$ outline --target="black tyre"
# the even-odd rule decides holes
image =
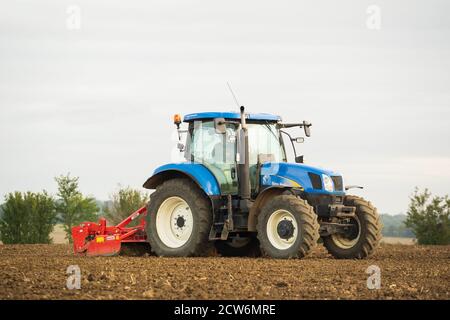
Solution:
[[[246,257],[244,256],[253,257],[257,257],[261,256],[260,245],[258,239],[254,237],[248,237],[246,238],[236,238],[225,241],[219,240],[215,242],[215,246],[217,251],[221,256],[228,257]]]
[[[257,228],[257,235],[263,255],[278,259],[301,258],[307,256],[316,245],[319,238],[319,225],[317,221],[317,217],[312,207],[304,200],[292,195],[277,195],[267,202],[261,211],[258,217]]]
[[[356,207],[356,213],[355,218],[349,218],[347,221],[355,226],[346,234],[333,234],[323,238],[323,243],[329,253],[338,259],[362,259],[371,255],[377,247],[381,239],[382,224],[376,208],[369,202],[360,197],[354,196],[346,196],[344,202],[345,206],[352,206]]]
[[[147,236],[153,252],[159,256],[177,256],[181,257],[192,256],[204,256],[210,253],[213,244],[208,240],[212,222],[212,213],[210,200],[207,197],[193,182],[187,179],[172,179],[161,184],[151,196],[148,208],[147,221]]]

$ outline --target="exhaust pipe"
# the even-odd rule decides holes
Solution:
[[[246,122],[245,111],[244,106],[241,106],[240,109],[241,124],[240,147],[239,149],[240,157],[238,165],[239,179],[239,194],[241,199],[245,200],[249,200],[251,197],[251,193],[249,165],[249,153],[248,134],[248,130]]]

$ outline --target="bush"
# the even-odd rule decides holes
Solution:
[[[144,192],[127,187],[128,188],[121,188],[110,196],[110,200],[105,207],[105,215],[107,219],[110,224],[117,224],[129,216],[129,215],[143,206],[148,202],[149,198],[148,194]],[[130,223],[130,226],[136,225],[139,223],[139,219]]]
[[[450,200],[448,196],[442,197],[437,196],[433,197],[427,188],[421,194],[416,187],[414,194],[411,196],[411,200],[407,214],[407,220],[405,221],[405,225],[413,230],[418,240],[418,243],[428,245],[437,244],[450,244]]]
[[[34,193],[30,192],[24,193],[18,192],[10,193],[5,196],[5,202],[2,207],[2,216],[0,220],[0,235],[2,242],[6,244],[25,243],[31,244],[36,243],[51,243],[50,235],[56,222],[56,215],[54,199],[45,192],[39,193]]]
[[[58,188],[56,208],[61,222],[62,222],[67,239],[72,243],[71,231],[72,227],[77,225],[85,221],[93,221],[97,220],[97,213],[99,209],[94,198],[88,197],[84,197],[78,189],[78,177],[72,177],[68,174],[54,178],[58,184]]]

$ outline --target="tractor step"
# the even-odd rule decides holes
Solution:
[[[212,227],[209,235],[209,239],[210,241],[215,240],[227,240],[228,238],[229,231],[228,226],[228,220],[224,222],[226,223],[221,222],[219,223],[214,223]]]

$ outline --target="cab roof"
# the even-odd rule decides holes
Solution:
[[[191,122],[197,120],[211,119],[218,118],[224,118],[228,120],[240,120],[240,113],[236,112],[202,112],[198,113],[189,114],[184,117],[184,122]],[[262,121],[277,122],[282,120],[280,116],[264,113],[258,113],[254,114],[250,113],[251,114],[246,114],[246,120]]]

